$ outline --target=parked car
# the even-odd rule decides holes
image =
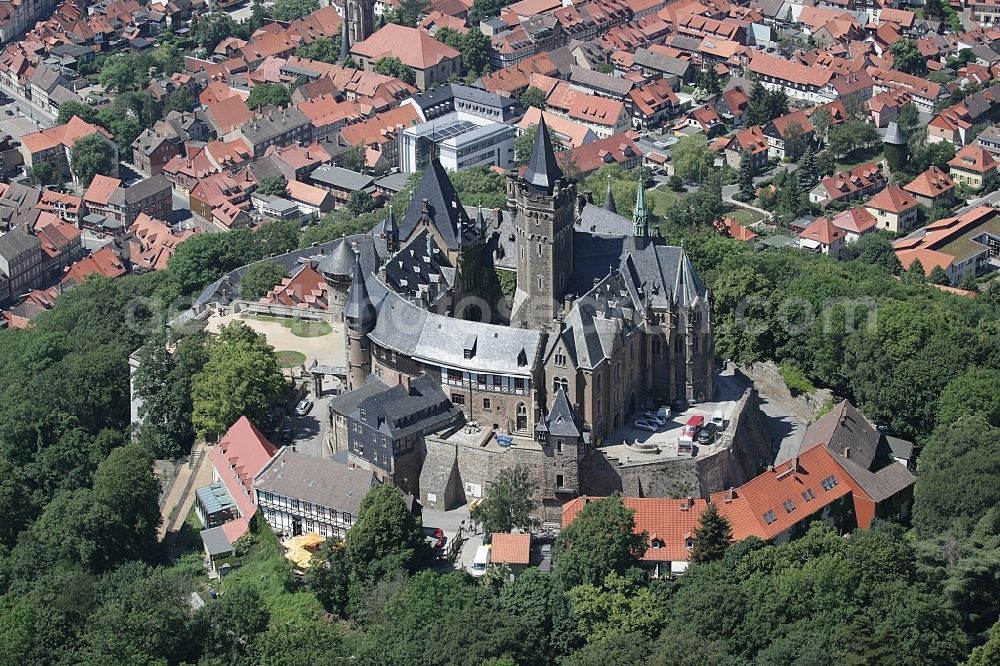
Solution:
[[[667,424],[667,418],[662,416],[658,412],[652,411],[646,411],[643,416],[648,422],[659,424],[657,425],[661,427]]]
[[[295,410],[296,414],[300,416],[304,416],[310,412],[313,406],[313,402],[307,398],[304,398],[296,405]]]
[[[711,423],[715,424],[720,430],[723,429],[725,422],[724,416],[722,410],[716,410],[713,414],[711,419]]]
[[[639,419],[634,422],[634,427],[638,429],[647,431],[652,432],[657,432],[659,425],[655,422],[651,422],[643,419]]]
[[[672,419],[673,413],[671,407],[667,406],[660,406],[657,412],[657,414],[666,420]]]
[[[284,443],[289,443],[293,441],[294,437],[294,428],[290,425],[285,425],[282,430],[281,435],[281,441]]]
[[[700,429],[697,434],[697,443],[705,445],[710,444],[714,442],[718,431],[718,426],[711,421]]]

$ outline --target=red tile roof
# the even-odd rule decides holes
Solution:
[[[846,232],[834,225],[826,217],[821,217],[807,227],[799,234],[801,238],[815,241],[829,246],[846,236]]]
[[[648,547],[643,559],[650,562],[667,561],[688,561],[691,555],[685,544],[700,522],[700,514],[709,505],[704,499],[626,498],[622,499],[626,508],[634,510],[635,533],[647,532]],[[594,499],[583,495],[563,505],[562,510],[562,528],[567,527],[588,502]],[[658,543],[660,547],[654,547],[654,542]]]
[[[423,70],[434,66],[445,60],[460,58],[460,52],[433,38],[426,31],[390,23],[386,25],[367,39],[353,46],[351,52],[376,61],[384,57],[394,56],[411,68]]]
[[[767,540],[776,537],[806,518],[821,511],[833,502],[854,492],[865,496],[824,446],[817,446],[800,454],[797,460],[790,461],[758,476],[739,488],[712,494],[711,501],[717,505],[720,513],[729,520],[734,541],[740,541],[752,536]]]
[[[896,184],[891,184],[871,198],[865,205],[878,210],[884,210],[892,213],[899,214],[916,207],[917,203],[916,199],[910,194]]]
[[[118,277],[126,273],[126,267],[110,246],[106,246],[92,254],[78,261],[68,268],[60,283],[64,287],[82,284],[89,275],[96,274],[111,278]]]
[[[953,167],[968,171],[984,174],[997,168],[998,163],[989,152],[982,148],[972,145],[968,145],[959,150],[956,155],[948,164]]]
[[[531,538],[530,534],[493,533],[492,537],[491,552],[491,561],[495,563],[503,563],[519,565],[529,564]]]
[[[949,175],[933,164],[932,166],[918,176],[903,188],[914,195],[923,196],[929,198],[936,198],[954,189],[955,184]]]
[[[832,223],[839,228],[847,232],[860,235],[866,233],[872,229],[877,225],[877,219],[866,208],[858,207],[846,210],[838,214],[831,219]]]
[[[253,480],[255,476],[277,452],[277,448],[260,432],[246,416],[241,416],[239,420],[229,429],[217,445],[211,449],[209,456],[216,473],[239,508],[241,517],[248,521],[258,509],[254,503]]]

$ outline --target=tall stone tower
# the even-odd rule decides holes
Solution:
[[[374,7],[374,0],[344,0],[342,17],[346,25],[350,44],[354,45],[368,38],[375,30]]]
[[[557,163],[545,123],[542,117],[537,125],[534,147],[526,172],[520,178],[515,170],[508,172],[507,181],[508,208],[514,215],[517,251],[517,284],[510,324],[526,328],[552,328],[573,272],[573,239],[576,209],[576,184],[564,176]]]
[[[370,343],[367,336],[374,328],[376,321],[376,310],[370,298],[359,256],[355,260],[352,283],[344,309],[345,328],[347,347],[348,379],[348,390],[354,390],[362,386],[371,371],[372,363]]]

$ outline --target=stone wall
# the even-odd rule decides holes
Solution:
[[[707,497],[712,493],[743,484],[761,472],[770,463],[770,438],[761,418],[759,394],[753,389],[748,389],[734,408],[732,419],[723,437],[729,437],[726,448],[710,456],[672,459],[645,463],[622,463],[618,460],[606,458],[599,450],[587,458],[581,471],[584,494],[602,496],[615,492],[637,497]]]
[[[754,363],[748,366],[743,366],[738,369],[752,382],[756,389],[763,395],[803,421],[812,422],[825,404],[833,399],[833,393],[827,389],[818,389],[810,394],[803,394],[793,395],[785,383],[776,364],[770,361]]]

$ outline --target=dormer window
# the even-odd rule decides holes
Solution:
[[[664,545],[662,540],[658,538],[654,538],[651,543],[652,548],[655,549],[659,549],[663,548],[663,544]]]

